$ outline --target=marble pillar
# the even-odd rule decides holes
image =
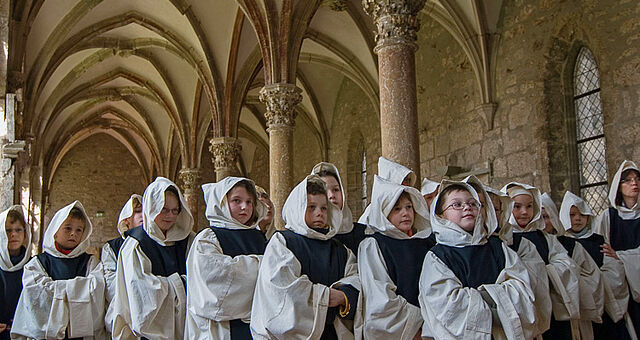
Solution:
[[[266,106],[265,118],[267,119],[267,130],[269,134],[270,180],[270,196],[274,206],[274,222],[277,229],[281,230],[284,226],[282,218],[282,208],[293,186],[293,135],[296,115],[295,106],[302,101],[301,90],[293,84],[278,83],[264,86],[260,92],[260,99]]]
[[[215,137],[210,140],[210,150],[213,155],[213,159],[216,176],[216,180],[219,181],[226,177],[238,175],[238,169],[236,164],[241,150],[241,146],[239,143],[237,138],[233,137]]]
[[[417,103],[415,72],[415,56],[417,35],[420,25],[417,15],[425,4],[425,0],[363,0],[363,8],[373,19],[377,27],[375,52],[378,56],[379,69],[380,111],[382,156],[406,166],[415,172],[420,179],[420,166]]]
[[[193,231],[198,231],[198,197],[203,195],[200,189],[200,170],[197,168],[182,168],[178,175],[183,184],[182,187],[182,193],[184,197],[187,202],[188,207],[194,219]]]

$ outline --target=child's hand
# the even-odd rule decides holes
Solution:
[[[329,305],[329,307],[335,307],[346,304],[344,293],[339,290],[332,288],[330,288]]]
[[[615,259],[619,259],[616,252],[615,251],[611,246],[610,244],[606,243],[600,246],[602,248],[601,252],[605,254],[604,255],[615,258]]]
[[[4,332],[7,328],[8,330],[8,325],[6,324],[0,323],[0,333]]]

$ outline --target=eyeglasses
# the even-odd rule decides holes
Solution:
[[[6,232],[8,235],[14,233],[22,233],[26,230],[22,228],[18,228],[20,229],[6,229]]]
[[[621,180],[620,183],[631,184],[633,183],[638,184],[640,185],[640,178],[638,177],[628,177],[626,178]]]
[[[445,211],[450,208],[452,208],[455,210],[463,210],[465,205],[469,207],[471,209],[478,209],[482,206],[481,205],[480,203],[474,200],[470,200],[472,201],[464,202],[454,202],[446,207],[443,211]]]
[[[165,215],[170,213],[174,215],[178,215],[180,211],[181,210],[177,208],[173,209],[163,208],[161,210],[161,214],[165,214]]]

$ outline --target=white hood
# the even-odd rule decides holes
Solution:
[[[471,194],[475,200],[479,202],[479,198],[477,192],[469,184],[462,182],[443,180],[440,185],[439,195],[433,200],[431,208],[432,208],[430,216],[432,229],[436,236],[437,243],[441,243],[450,246],[462,247],[470,245],[484,244],[488,235],[483,223],[480,212],[478,212],[478,217],[475,224],[473,234],[466,231],[454,222],[438,217],[435,213],[435,209],[437,202],[441,199],[441,194],[445,188],[451,185],[456,184],[464,186]]]
[[[143,227],[146,233],[155,241],[164,246],[169,245],[168,243],[184,239],[190,234],[194,221],[186,201],[177,185],[168,179],[163,177],[157,177],[145,190],[142,201],[143,211]],[[161,211],[164,206],[165,191],[170,185],[174,187],[178,193],[181,210],[177,217],[176,223],[167,233],[166,237],[154,221]]]
[[[0,268],[4,271],[12,272],[21,269],[29,260],[31,256],[30,252],[31,236],[31,227],[26,223],[27,217],[27,210],[21,205],[15,205],[0,213],[0,224],[2,227],[0,231]],[[8,236],[6,233],[6,223],[8,212],[14,210],[21,214],[25,220],[25,246],[26,250],[24,258],[15,266],[11,261],[8,249]]]
[[[484,186],[485,192],[494,194],[499,197],[501,204],[501,215],[497,217],[497,221],[500,228],[498,235],[501,239],[507,242],[507,244],[512,244],[513,235],[513,230],[511,225],[509,221],[512,214],[513,207],[514,203],[511,197],[510,197],[505,193],[493,188],[488,186]],[[492,207],[494,210],[495,215],[495,209],[492,202]]]
[[[133,216],[134,212],[134,200],[137,200],[141,205],[142,201],[142,197],[138,194],[132,194],[129,199],[125,204],[122,209],[119,215],[117,226],[119,232],[124,238],[124,232],[128,230],[128,228],[124,221],[129,218]],[[136,226],[131,226],[132,228]]]
[[[74,202],[62,208],[55,213],[46,230],[43,240],[43,250],[52,255],[59,258],[74,258],[86,252],[90,245],[89,238],[92,232],[92,225],[82,205],[79,201],[74,201]],[[84,216],[85,222],[85,226],[84,233],[79,244],[67,256],[56,249],[54,236],[60,228],[69,215],[69,214],[74,207],[78,207]]]
[[[486,219],[485,224],[487,227],[487,231],[489,235],[493,234],[498,228],[498,220],[492,203],[491,198],[486,190],[484,189],[485,185],[475,176],[471,175],[463,179],[463,182],[471,184],[475,184],[480,189],[480,193],[476,190],[477,195],[482,195],[485,201],[485,206],[481,208],[485,209],[486,215]]]
[[[402,165],[387,159],[383,157],[379,157],[378,164],[378,175],[383,178],[397,184],[402,184],[405,177],[409,176],[409,181],[408,186],[414,186],[416,181],[416,176],[414,172],[408,168]]]
[[[624,160],[617,171],[614,176],[611,183],[609,191],[609,200],[610,206],[618,210],[620,216],[624,219],[634,219],[640,217],[640,198],[633,207],[627,207],[616,205],[615,201],[620,184],[621,176],[623,172],[629,169],[634,169],[640,173],[640,170],[633,161]]]
[[[370,209],[368,220],[370,226],[373,230],[390,237],[397,239],[407,239],[411,237],[398,229],[389,221],[387,217],[392,210],[399,197],[403,192],[407,192],[412,202],[415,213],[413,226],[417,233],[410,238],[427,238],[431,233],[431,228],[429,220],[428,209],[423,198],[416,188],[400,185],[384,179],[376,175],[374,179]]]
[[[340,210],[332,204],[328,202],[327,209],[327,222],[329,230],[326,234],[318,232],[308,227],[305,221],[305,213],[307,205],[307,181],[313,181],[318,183],[327,188],[324,182],[318,175],[309,175],[292,190],[285,202],[282,213],[283,219],[285,223],[285,228],[294,232],[312,239],[327,240],[332,238],[337,232],[337,226],[341,225],[342,217]]]
[[[314,166],[311,172],[312,175],[316,175],[323,170],[327,170],[336,174],[338,178],[338,182],[341,190],[343,202],[342,207],[337,207],[341,210],[342,216],[342,222],[338,229],[338,234],[342,234],[350,232],[353,228],[353,218],[352,213],[347,203],[346,190],[345,190],[339,173],[337,168],[334,164],[325,162],[321,162]]]
[[[252,225],[246,225],[241,223],[232,217],[228,204],[227,194],[238,182],[245,180],[255,187],[255,183],[250,179],[238,177],[227,177],[216,183],[210,183],[202,185],[206,207],[205,214],[211,226],[219,227],[229,229],[254,229],[258,228],[258,222],[266,216],[267,209],[263,202],[256,200],[252,217],[257,217]]]
[[[594,219],[594,215],[591,209],[583,199],[569,191],[567,191],[564,196],[561,206],[559,216],[560,221],[564,229],[569,236],[575,237],[576,233],[571,230],[571,225],[570,210],[572,206],[576,206],[582,215],[588,215],[588,221],[585,229],[580,233],[580,238],[590,237],[593,233],[593,229],[591,225]]]
[[[439,183],[434,181],[432,181],[426,178],[424,178],[422,182],[421,191],[421,195],[425,195],[430,194],[434,192],[438,189]]]
[[[541,195],[541,205],[545,210],[545,211],[549,217],[552,224],[557,233],[557,236],[560,236],[564,234],[565,229],[560,221],[558,214],[558,210],[555,204],[547,192],[546,192]],[[543,220],[544,222],[544,217]]]
[[[523,228],[520,227],[512,213],[509,220],[509,222],[513,228],[514,232],[527,232],[537,230],[543,230],[545,226],[544,221],[541,215],[541,207],[540,191],[535,187],[529,185],[516,182],[511,182],[504,186],[501,191],[508,194],[512,198],[518,195],[518,192],[523,190],[527,192],[532,196],[533,202],[533,217],[529,224]]]

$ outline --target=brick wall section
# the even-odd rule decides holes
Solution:
[[[93,225],[93,232],[91,238],[91,251],[95,253],[106,241],[116,237],[118,233],[116,227],[117,220],[122,207],[132,193],[142,194],[145,188],[144,180],[136,160],[122,144],[111,136],[104,134],[97,134],[87,138],[75,146],[64,156],[53,178],[49,193],[49,207],[45,214],[45,220],[47,225],[57,210],[78,199],[83,205]],[[104,211],[104,217],[96,217],[96,211]]]

